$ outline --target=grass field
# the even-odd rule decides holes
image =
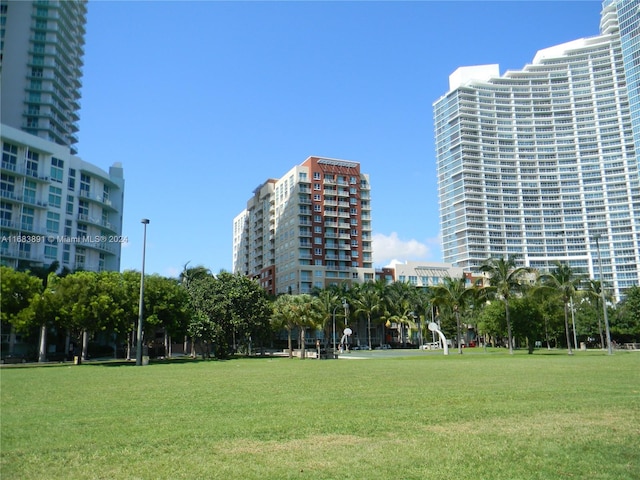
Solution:
[[[561,352],[542,351],[532,355],[497,352],[445,356],[425,354],[404,358],[326,361],[271,358],[155,363],[145,367],[107,363],[42,367],[4,367],[1,371],[1,479],[14,479],[512,479],[640,479],[640,352],[618,352],[611,357],[599,352],[578,352],[572,358]]]

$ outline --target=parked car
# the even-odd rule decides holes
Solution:
[[[433,350],[441,348],[439,342],[429,342],[431,343],[427,343],[421,346],[421,349],[426,350]]]
[[[383,344],[374,348],[377,350],[384,350],[391,349],[391,346],[388,344]]]

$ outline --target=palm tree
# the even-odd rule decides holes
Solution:
[[[384,300],[385,307],[384,314],[384,319],[388,322],[394,322],[400,324],[400,330],[401,342],[406,345],[405,325],[409,326],[414,322],[413,312],[414,308],[413,301],[413,295],[416,288],[409,283],[401,282],[396,281],[386,286]]]
[[[300,337],[301,360],[306,357],[305,349],[306,343],[305,341],[307,328],[316,328],[322,324],[324,316],[322,305],[318,298],[308,294],[299,294],[293,296],[292,300],[289,306],[293,314],[293,322],[299,329]]]
[[[330,333],[330,328],[332,324],[333,312],[342,305],[340,302],[340,298],[334,289],[326,289],[314,288],[312,291],[312,295],[318,298],[323,315],[322,327],[325,339],[325,344],[328,345],[327,340],[332,337],[332,333]]]
[[[293,357],[292,335],[292,331],[295,326],[295,315],[292,307],[293,299],[293,295],[284,294],[277,297],[273,304],[272,323],[273,327],[278,329],[283,328],[287,330],[288,350],[289,358]]]
[[[540,288],[544,290],[556,292],[560,295],[564,305],[564,315],[565,329],[568,351],[569,356],[573,354],[571,343],[568,319],[569,304],[577,289],[581,284],[585,277],[582,275],[577,275],[568,264],[557,261],[554,263],[556,267],[553,271],[540,275]]]
[[[466,279],[463,274],[461,278],[455,279],[448,276],[443,279],[443,283],[437,285],[432,288],[435,304],[441,307],[449,308],[454,312],[456,320],[456,325],[458,353],[462,355],[462,350],[460,332],[461,327],[460,322],[460,311],[466,307],[467,303],[476,292],[476,288],[473,286],[468,287],[466,283]]]
[[[516,267],[515,257],[511,257],[507,259],[503,258],[488,258],[480,267],[480,271],[487,273],[489,276],[490,287],[485,287],[489,293],[503,301],[505,309],[509,349],[509,353],[513,355],[513,348],[512,329],[510,320],[509,301],[513,293],[521,290],[524,286],[523,279],[524,275],[530,272],[530,269],[526,267]]]
[[[357,285],[353,292],[351,300],[354,307],[354,314],[364,314],[367,318],[367,327],[368,345],[370,351],[372,349],[371,334],[371,318],[372,314],[380,310],[380,302],[381,300],[378,292],[376,289],[374,283],[367,283]]]
[[[602,348],[606,350],[606,346],[603,335],[600,311],[600,301],[602,297],[602,289],[601,281],[592,279],[590,279],[587,284],[584,292],[586,297],[591,301],[595,303],[595,308],[598,313],[597,320],[598,318],[598,329]]]

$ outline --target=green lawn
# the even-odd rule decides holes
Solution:
[[[572,358],[561,352],[529,354],[479,353],[444,356],[427,354],[404,358],[326,361],[271,358],[158,363],[143,367],[115,364],[39,367],[4,367],[1,371],[1,479],[343,479],[640,479],[640,353],[618,352],[612,357],[599,352],[578,352]]]

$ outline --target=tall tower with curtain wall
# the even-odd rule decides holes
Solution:
[[[515,256],[521,264],[541,269],[552,268],[554,260],[564,262],[594,278],[603,279],[619,299],[626,289],[640,283],[640,181],[638,153],[640,135],[639,72],[640,4],[638,0],[607,0],[603,4],[599,35],[540,50],[531,62],[521,70],[500,74],[498,65],[486,65],[460,68],[450,75],[450,90],[434,104],[437,168],[444,261],[473,271],[488,257]],[[603,268],[598,267],[601,254]]]

